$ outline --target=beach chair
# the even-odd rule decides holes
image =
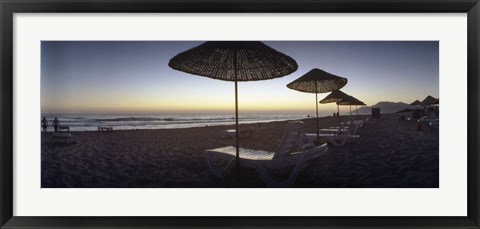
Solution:
[[[70,132],[70,127],[66,125],[59,125],[58,130],[58,132]]]
[[[303,122],[298,121],[288,123],[283,135],[281,142],[276,151],[274,152],[241,148],[239,150],[239,166],[255,169],[266,186],[271,187],[289,187],[295,182],[296,178],[301,170],[309,161],[322,155],[327,152],[327,143],[316,147],[312,144],[303,144],[301,135],[302,135]],[[222,178],[227,174],[235,164],[236,154],[236,149],[233,145],[219,148],[206,150],[205,154],[210,171],[215,175]],[[286,179],[279,181],[276,180],[270,175],[269,170],[276,169],[284,169],[292,166],[294,168]],[[216,166],[215,160],[220,160],[225,162],[223,166]]]
[[[351,128],[357,128],[357,129],[363,126],[364,122],[363,120],[351,120],[353,121],[344,122],[346,123],[341,123],[344,127]]]
[[[426,116],[422,117],[416,122],[422,123],[420,124],[423,126],[427,126],[431,128],[432,129],[438,129],[439,125],[439,119],[437,118],[429,118]]]
[[[319,138],[325,140],[331,144],[335,146],[341,146],[345,145],[348,141],[348,140],[357,138],[361,137],[358,135],[354,135],[344,131],[337,131],[339,132],[331,133],[321,133],[319,134]],[[302,136],[304,136],[306,142],[313,143],[317,138],[317,134],[315,133],[306,133]]]
[[[53,142],[54,143],[63,143],[70,144],[71,137],[71,133],[69,132],[54,132],[53,134],[52,132]]]
[[[357,134],[356,133],[358,129],[358,127],[351,127],[343,126],[341,127],[331,127],[323,129],[320,129],[319,132],[321,134],[329,134],[344,135],[348,135],[352,136]]]
[[[255,129],[254,127],[250,127],[248,128],[243,128],[239,129],[239,138],[248,138],[252,136],[255,131]],[[222,130],[221,132],[221,136],[224,138],[233,138],[234,140],[236,133],[236,129],[228,129],[226,130]]]
[[[102,132],[105,131],[113,131],[113,127],[111,126],[98,126],[98,131]]]
[[[340,126],[341,127],[336,126],[327,128],[321,129],[318,131],[322,134],[326,134],[328,136],[332,134],[340,135],[344,135],[345,134],[351,136],[356,136],[356,134],[359,128],[363,126],[363,122],[354,121],[350,121],[348,122],[342,122]]]

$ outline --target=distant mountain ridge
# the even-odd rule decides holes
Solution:
[[[394,113],[408,108],[412,108],[415,106],[409,106],[411,105],[401,102],[396,102],[382,101],[372,106],[365,106],[358,109],[358,114],[371,114],[371,108],[380,108],[380,112],[383,113]],[[351,112],[354,113],[354,111]]]

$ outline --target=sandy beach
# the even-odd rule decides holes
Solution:
[[[209,187],[214,188],[233,187],[256,187],[261,188],[265,186],[253,169],[235,168],[223,179],[216,177],[210,173],[203,150],[220,147],[234,145],[234,139],[221,137],[222,130],[234,128],[231,126],[213,126],[183,129],[129,130],[117,130],[110,132],[87,131],[81,132],[72,132],[72,144],[53,144],[50,132],[42,133],[41,156],[41,166],[42,188],[150,188]],[[399,121],[401,115],[410,116],[410,114],[384,114],[380,120],[371,118],[357,133],[361,138],[353,139],[343,146],[330,146],[327,154],[310,162],[307,167],[302,170],[293,187],[318,188],[436,188],[439,184],[439,134],[438,129],[417,130],[415,121]],[[277,122],[242,125],[242,127],[255,127],[253,136],[240,139],[240,147],[261,150],[274,151],[280,141],[286,122]],[[320,118],[320,127],[324,128],[337,125],[337,117]],[[315,133],[316,119],[305,119],[305,132]],[[358,116],[363,119],[369,116]]]

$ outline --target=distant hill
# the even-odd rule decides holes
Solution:
[[[383,113],[394,113],[405,109],[412,108],[416,108],[413,106],[409,106],[411,105],[401,102],[393,102],[383,101],[371,106],[365,106],[358,109],[358,114],[371,114],[371,109],[372,107],[376,108],[380,108],[380,112]],[[352,113],[354,113],[353,110]]]

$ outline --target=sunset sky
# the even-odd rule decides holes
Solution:
[[[41,46],[41,105],[42,113],[143,113],[182,112],[232,112],[234,108],[234,83],[197,76],[174,70],[168,67],[168,61],[177,54],[203,43],[191,41],[116,41],[42,41]],[[288,83],[298,78],[313,68],[317,68],[348,79],[348,84],[340,90],[361,100],[370,106],[380,101],[386,101],[410,103],[417,99],[422,100],[428,95],[439,98],[439,43],[435,41],[387,41],[358,42],[352,41],[264,41],[265,44],[295,59],[299,66],[297,71],[284,77],[270,80],[239,83],[239,112],[304,112],[313,114],[315,107],[315,95],[292,90],[285,87]],[[321,112],[331,113],[337,109],[334,104],[318,104]],[[319,94],[320,101],[329,93]]]

